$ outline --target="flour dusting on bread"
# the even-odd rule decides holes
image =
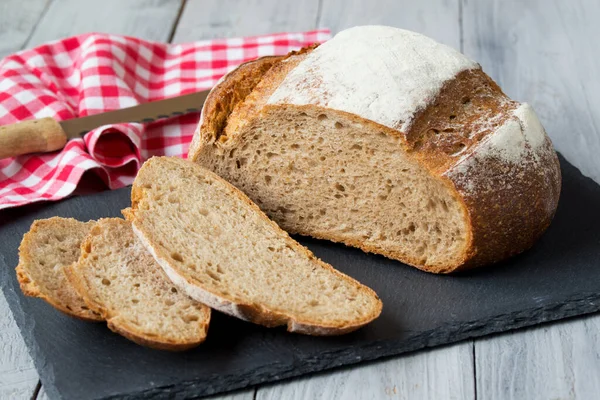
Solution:
[[[321,45],[289,73],[283,82],[268,100],[268,104],[316,105],[359,115],[390,128],[406,131],[415,113],[426,106],[437,94],[445,82],[455,77],[459,72],[469,69],[479,68],[478,64],[470,60],[455,50],[417,33],[384,26],[363,26],[342,31],[331,40]]]
[[[471,167],[475,159],[494,157],[511,164],[538,163],[548,151],[553,151],[552,147],[548,145],[545,132],[535,113],[530,105],[525,103],[516,108],[509,119],[485,140],[479,143],[476,150],[459,159],[450,172],[457,174],[466,174]]]

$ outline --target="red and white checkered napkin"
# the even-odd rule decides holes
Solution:
[[[69,119],[131,106],[146,102],[194,92],[212,87],[220,77],[241,63],[264,55],[282,55],[292,50],[327,40],[330,36],[328,29],[301,33],[285,33],[254,37],[215,40],[176,45],[151,42],[129,37],[103,34],[88,34],[57,41],[12,55],[0,61],[0,125],[9,124],[32,118],[53,117],[59,120]],[[27,155],[0,161],[0,209],[45,200],[58,200],[71,194],[77,186],[84,172],[93,168],[112,190],[131,184],[142,162],[153,155],[168,155],[185,157],[198,119],[197,113],[148,124],[128,123],[100,127],[87,134],[84,139],[70,140],[62,151],[48,154]]]

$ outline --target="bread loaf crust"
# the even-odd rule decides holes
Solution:
[[[228,114],[226,126],[220,131],[214,131],[206,122],[214,117],[208,108],[203,109],[203,121],[195,134],[196,146],[190,149],[189,159],[204,164],[211,153],[221,153],[241,143],[240,135],[272,107],[297,108],[299,112],[308,109],[337,113],[369,127],[372,131],[400,137],[400,150],[415,160],[432,176],[444,182],[457,200],[462,204],[468,232],[464,253],[458,262],[433,269],[405,256],[375,249],[358,240],[350,241],[313,232],[294,232],[345,243],[372,252],[376,252],[431,272],[447,273],[493,263],[522,252],[531,247],[549,225],[557,208],[561,183],[560,166],[551,142],[530,106],[510,100],[479,66],[457,53],[426,38],[432,51],[439,51],[450,64],[442,67],[441,79],[436,75],[431,82],[408,82],[429,96],[424,104],[408,104],[415,111],[408,117],[402,109],[397,119],[387,109],[380,112],[368,107],[378,99],[369,98],[371,89],[369,83],[355,82],[348,78],[350,87],[332,87],[340,73],[335,65],[321,65],[328,58],[324,52],[335,47],[336,36],[328,46],[309,50],[276,63],[260,76],[260,83]],[[398,41],[417,34],[385,27],[354,28],[354,40],[367,36],[396,35]],[[221,86],[235,92],[237,76],[236,70],[222,80]],[[417,57],[412,65],[398,67],[436,69],[435,64],[427,64]],[[390,59],[383,60],[386,65],[393,65],[399,55],[390,53]],[[349,64],[362,62],[357,54],[354,60],[345,60]],[[210,101],[219,101],[216,93],[209,96]],[[400,103],[387,106],[392,110],[401,107]],[[398,85],[399,81],[389,81],[386,86]],[[349,113],[356,110],[369,110],[358,114]],[[226,139],[217,141],[223,134]]]

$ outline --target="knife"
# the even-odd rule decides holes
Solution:
[[[63,148],[69,139],[80,137],[92,130],[103,125],[131,122],[148,123],[160,119],[183,115],[188,113],[200,111],[209,91],[207,90],[176,97],[146,103],[127,108],[61,121],[57,121],[50,117],[33,120],[28,120],[10,125],[0,126],[0,159],[36,152],[52,152]]]

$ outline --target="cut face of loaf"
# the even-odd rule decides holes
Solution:
[[[105,318],[110,329],[141,345],[166,350],[185,350],[196,346],[205,340],[210,318],[210,308],[191,299],[176,288],[153,258],[139,242],[134,235],[129,222],[118,218],[99,219],[83,243],[81,259],[68,270],[68,275],[89,306]]]
[[[40,297],[59,310],[67,314],[84,320],[97,321],[103,320],[100,315],[89,309],[85,302],[66,278],[63,269],[77,261],[80,255],[80,244],[95,223],[91,221],[86,223],[70,218],[53,217],[49,219],[34,221],[29,232],[25,234],[19,249],[19,264],[16,269],[17,277],[22,291],[29,296]]]
[[[404,153],[398,152],[399,138],[383,134],[365,134],[365,126],[333,111],[318,110],[290,111],[266,114],[262,122],[253,127],[243,144],[232,150],[235,160],[230,163],[229,152],[220,157],[202,159],[201,163],[233,183],[255,201],[259,207],[290,233],[297,233],[338,241],[420,265],[436,265],[461,262],[460,257],[466,243],[467,228],[462,206],[443,182],[434,178]]]
[[[175,158],[161,157],[151,159],[144,164],[134,182],[132,190],[132,209],[124,214],[132,223],[135,232],[175,284],[193,298],[215,309],[245,320],[271,327],[286,325],[289,331],[318,335],[342,334],[357,329],[379,316],[382,304],[373,291],[321,261],[271,221],[241,192],[211,172],[187,161]]]
[[[235,91],[238,71],[231,72],[209,94],[188,158],[213,171],[243,191],[286,231],[340,242],[378,253],[432,272],[445,273],[495,262],[528,249],[548,226],[556,210],[560,189],[560,170],[556,153],[531,107],[510,100],[479,66],[453,50],[415,33],[387,27],[371,26],[349,29],[315,49],[308,49],[271,64],[244,99],[232,105],[222,94]],[[219,130],[212,122],[216,115],[223,121],[222,109],[232,110]]]

